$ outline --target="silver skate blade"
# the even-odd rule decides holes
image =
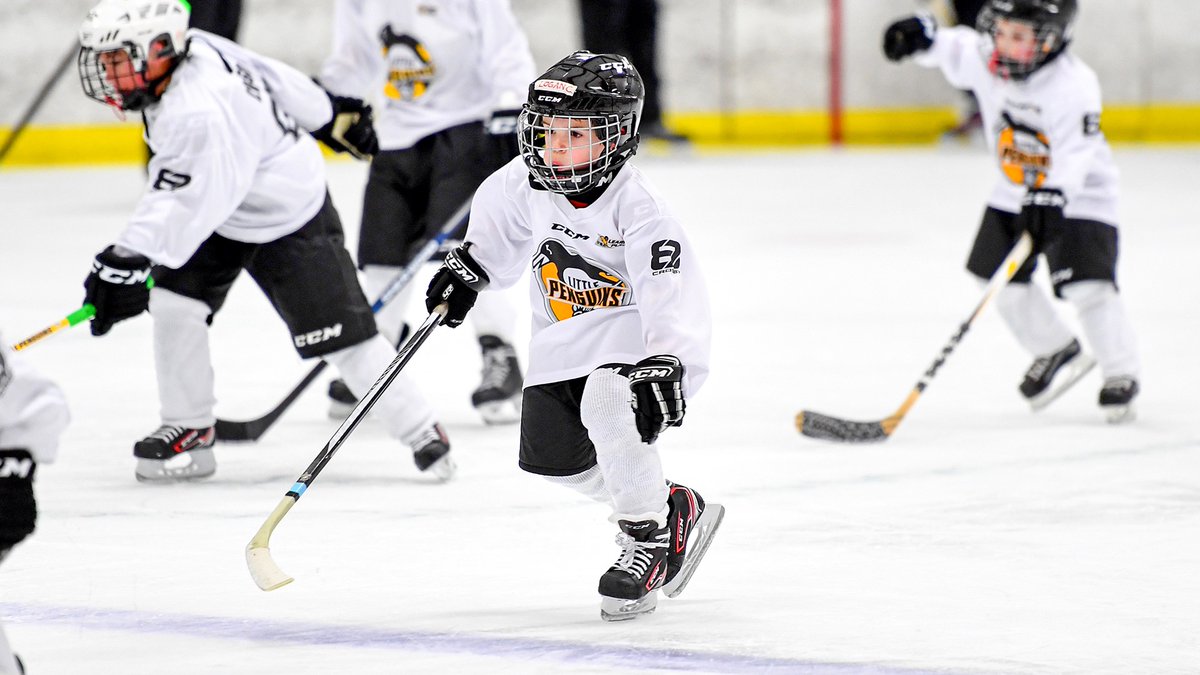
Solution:
[[[521,420],[521,409],[522,393],[508,399],[483,403],[475,407],[486,424],[493,425],[513,424]]]
[[[186,452],[166,460],[158,460],[138,457],[134,475],[139,482],[158,483],[170,483],[192,481],[207,478],[213,475],[216,469],[215,457],[211,448],[203,448]]]
[[[1106,417],[1106,421],[1110,424],[1123,424],[1135,421],[1137,417],[1136,409],[1132,403],[1123,405],[1113,405],[1101,406]]]
[[[687,543],[688,551],[680,570],[670,582],[664,584],[663,591],[670,599],[679,595],[685,588],[711,543],[713,538],[723,519],[725,510],[722,505],[708,502]]]
[[[457,468],[456,464],[449,451],[422,472],[433,476],[443,483],[452,480],[456,474]]]
[[[1030,406],[1035,411],[1040,411],[1046,407],[1069,389],[1095,366],[1096,360],[1088,354],[1081,353],[1061,369],[1047,389],[1039,394],[1029,399]]]
[[[643,615],[651,613],[657,608],[657,590],[649,593],[641,599],[631,600],[601,596],[601,618],[608,622],[631,620]]]

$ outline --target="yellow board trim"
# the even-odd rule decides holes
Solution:
[[[114,164],[129,164],[145,162],[145,150],[141,140],[141,124],[119,124],[76,126],[34,126],[26,129],[5,160],[3,167]],[[817,111],[740,111],[735,113],[679,113],[667,116],[669,125],[698,143],[721,146],[787,146],[827,144],[832,134],[828,113]],[[958,113],[951,108],[848,110],[843,117],[842,132],[847,144],[927,143],[936,141],[943,132],[954,125]],[[1106,135],[1113,142],[1200,143],[1200,104],[1157,104],[1144,106],[1115,105],[1105,108],[1102,125]],[[3,128],[4,139],[10,131]]]

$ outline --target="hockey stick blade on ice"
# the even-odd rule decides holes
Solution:
[[[1015,245],[990,279],[980,300],[973,311],[946,344],[898,409],[893,414],[878,421],[853,421],[804,409],[796,415],[795,424],[802,435],[818,439],[849,443],[880,442],[890,437],[986,306],[1020,268],[1031,253],[1033,244],[1031,236],[1024,232]]]
[[[265,591],[275,590],[292,582],[293,578],[282,571],[271,556],[269,546],[271,535],[283,518],[311,485],[317,476],[411,358],[418,348],[423,344],[445,315],[447,305],[443,304],[435,308],[401,348],[396,356],[335,432],[318,455],[290,488],[247,545],[245,551],[247,567],[252,578],[258,587]]]
[[[242,421],[218,419],[215,424],[217,439],[224,442],[251,442],[259,440],[268,430],[323,371],[329,365],[322,360],[313,367],[274,408],[258,418]],[[467,215],[470,207],[469,199],[449,218],[438,233],[423,245],[407,264],[391,281],[371,307],[372,313],[377,313],[407,285],[425,263],[449,237]]]

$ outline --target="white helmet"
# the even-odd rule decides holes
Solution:
[[[178,63],[186,49],[186,36],[191,8],[186,0],[102,0],[89,13],[80,29],[81,48],[78,63],[81,81],[85,94],[94,99],[127,110],[140,110],[157,101],[161,93],[158,88]],[[137,80],[136,85],[123,81],[119,87],[106,76],[99,55],[122,50],[128,57]],[[150,55],[157,57],[170,57],[173,62],[166,74],[152,80],[146,75],[147,60]]]

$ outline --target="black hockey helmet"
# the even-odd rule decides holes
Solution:
[[[642,79],[630,61],[623,56],[577,51],[554,65],[530,85],[527,102],[518,121],[518,140],[523,158],[534,180],[545,189],[564,195],[578,194],[609,183],[623,165],[636,152],[645,91]]]
[[[1070,42],[1073,23],[1078,10],[1077,0],[989,0],[979,13],[976,30],[992,39],[985,48],[991,53],[986,54],[990,68],[996,74],[1007,79],[1024,80],[1062,53]],[[1032,27],[1036,35],[1036,44],[1032,60],[1028,62],[1018,61],[1000,56],[994,46],[994,38],[997,22],[1002,19],[1026,24]]]

